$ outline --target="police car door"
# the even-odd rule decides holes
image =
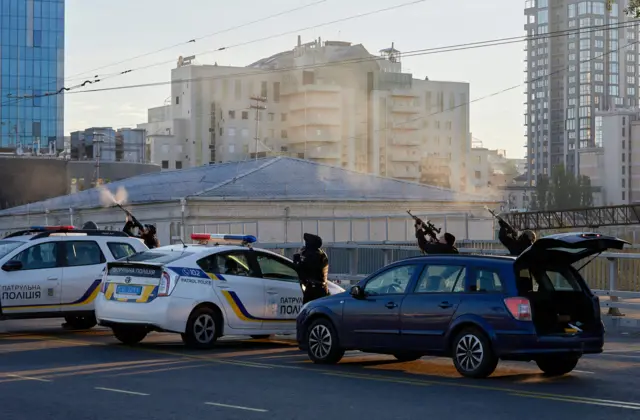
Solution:
[[[0,298],[3,314],[7,316],[37,313],[43,313],[60,312],[60,291],[62,275],[62,269],[59,256],[60,242],[45,242],[34,245],[19,252],[6,263],[2,268],[0,291]]]
[[[213,285],[222,302],[226,321],[229,327],[233,329],[261,329],[265,312],[264,289],[263,281],[250,261],[249,255],[250,250],[244,249],[217,253],[210,256],[206,261],[198,261],[199,266],[214,279]],[[204,263],[208,263],[209,267],[205,267]]]
[[[268,330],[296,330],[295,321],[302,305],[303,297],[299,281],[298,275],[291,262],[283,258],[267,253],[254,250],[256,258],[265,286],[266,314],[263,329]]]
[[[61,242],[62,249],[63,267],[61,294],[62,311],[73,311],[94,310],[94,301],[99,291],[104,266],[106,259],[99,244],[94,240],[78,239],[69,241]]]

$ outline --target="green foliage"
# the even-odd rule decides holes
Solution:
[[[640,0],[630,0],[628,7],[624,10],[627,15],[631,17],[638,18],[640,18]],[[607,10],[611,10],[612,6],[614,3],[618,3],[617,0],[607,0]]]
[[[535,196],[531,204],[532,210],[555,210],[581,208],[593,206],[593,195],[590,178],[587,176],[581,176],[576,178],[574,174],[565,171],[564,165],[558,165],[553,168],[550,177],[540,175],[537,179]]]

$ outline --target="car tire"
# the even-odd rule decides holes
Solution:
[[[270,335],[251,335],[250,337],[257,340],[260,339],[268,339],[272,336]]]
[[[194,310],[191,314],[187,322],[186,331],[182,335],[183,342],[187,347],[195,349],[210,349],[214,347],[218,338],[218,328],[219,324],[218,316],[214,310],[208,307],[202,307]]]
[[[393,356],[400,362],[409,362],[419,360],[423,355],[420,353],[408,352],[404,352],[402,353],[394,353]]]
[[[92,328],[97,325],[97,321],[95,315],[91,315],[87,316],[64,316],[65,322],[64,328],[74,330],[87,330]]]
[[[317,364],[336,364],[343,358],[345,350],[340,347],[337,333],[331,321],[323,317],[312,322],[307,330],[306,337],[307,348],[308,355],[311,361]]]
[[[536,360],[536,364],[543,373],[548,376],[562,376],[572,371],[576,366],[580,358],[576,356],[569,356],[565,357],[559,356],[551,357],[540,358]]]
[[[453,362],[456,369],[462,376],[470,378],[481,379],[490,376],[496,369],[498,362],[498,358],[493,351],[490,340],[484,333],[475,328],[466,328],[459,333],[455,338],[451,349]]]
[[[148,330],[142,327],[126,326],[118,326],[116,327],[112,327],[113,334],[119,341],[126,345],[135,345],[141,342],[148,334]]]

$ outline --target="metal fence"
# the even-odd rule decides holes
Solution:
[[[602,297],[601,306],[608,309],[611,315],[621,315],[621,310],[640,311],[640,254],[637,247],[631,247],[623,252],[601,254],[580,271],[594,293]],[[390,263],[421,254],[415,244],[404,243],[386,244],[382,243],[354,244],[344,243],[342,244],[331,244],[324,248],[330,260],[330,278],[344,287],[348,287],[366,276]],[[462,254],[507,255],[504,249],[500,246],[498,241],[464,241],[459,249]],[[290,258],[299,248],[301,244],[265,244],[260,247],[272,250]],[[583,261],[578,263],[578,267],[585,263]],[[481,245],[476,248],[469,245]]]

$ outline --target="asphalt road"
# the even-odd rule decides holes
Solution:
[[[543,377],[534,364],[502,363],[494,376],[486,380],[467,380],[458,376],[449,360],[430,358],[408,363],[398,363],[388,357],[351,352],[339,366],[317,366],[308,362],[291,341],[285,339],[259,340],[223,339],[216,350],[201,352],[185,350],[177,335],[152,334],[137,348],[122,346],[104,329],[76,332],[62,331],[57,320],[0,322],[0,408],[3,420],[89,419],[116,420],[127,418],[162,420],[169,419],[299,419],[310,420],[347,418],[388,419],[415,419],[434,416],[495,420],[552,419],[640,419],[640,390],[637,383],[640,370],[640,339],[636,337],[609,337],[604,355],[585,357],[571,375],[553,379]]]

